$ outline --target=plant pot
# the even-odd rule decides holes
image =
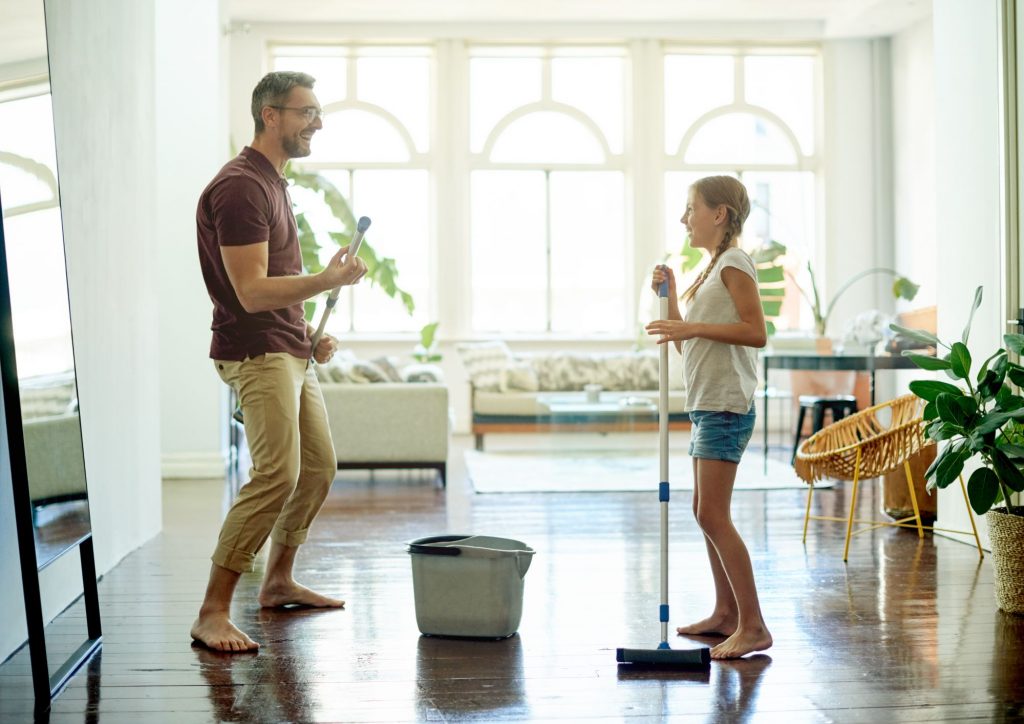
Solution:
[[[1024,515],[1024,507],[1014,507],[1015,514],[1006,513],[1006,508],[990,510],[986,515],[991,542],[995,584],[995,594],[998,607],[1007,613],[1024,614]]]
[[[915,493],[923,525],[931,525],[935,522],[937,515],[938,495],[928,493],[925,473],[936,457],[937,445],[927,445],[908,459],[914,486]],[[884,475],[883,484],[883,513],[896,520],[914,516],[913,504],[909,494],[904,467],[900,466],[898,469]]]

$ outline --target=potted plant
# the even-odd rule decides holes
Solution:
[[[412,356],[417,362],[423,364],[441,362],[442,356],[438,349],[438,343],[436,337],[436,332],[439,322],[435,321],[424,326],[420,332],[420,342],[415,347],[413,351]]]
[[[857,273],[844,283],[825,305],[819,292],[812,266],[808,261],[807,267],[811,285],[811,296],[799,284],[791,273],[787,271],[788,275],[801,294],[811,307],[815,322],[815,331],[821,337],[826,336],[828,320],[839,298],[857,281],[872,274],[886,274],[895,277],[892,287],[893,298],[900,299],[913,300],[919,290],[919,286],[895,270],[882,267],[871,268]]]
[[[1002,610],[1024,614],[1024,506],[1014,506],[1010,495],[1024,491],[1024,399],[1019,392],[1024,383],[1024,367],[1009,360],[1010,353],[1019,355],[1024,349],[1024,334],[1004,335],[1004,345],[995,351],[973,372],[973,357],[967,346],[973,316],[983,299],[980,286],[960,341],[948,345],[932,333],[891,325],[894,331],[912,339],[934,345],[941,356],[932,357],[904,351],[920,369],[945,372],[956,384],[937,380],[919,380],[910,383],[910,390],[926,402],[923,413],[925,438],[946,444],[925,474],[929,490],[946,487],[959,477],[967,461],[978,459],[982,465],[969,476],[967,491],[971,507],[979,515],[984,514],[989,527],[995,571],[997,603]],[[1000,501],[1005,505],[1000,508],[992,508]]]

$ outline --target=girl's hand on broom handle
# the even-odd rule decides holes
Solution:
[[[652,276],[652,288],[656,295],[659,293],[659,288],[662,282],[668,280],[668,295],[670,300],[677,298],[676,283],[673,271],[666,265],[657,265],[654,270]]]
[[[682,320],[668,319],[662,320],[655,320],[646,325],[645,329],[649,335],[658,335],[658,345],[671,341],[679,342],[694,338],[694,325],[688,322]]]

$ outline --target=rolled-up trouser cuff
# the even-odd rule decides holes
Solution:
[[[239,573],[244,573],[253,571],[255,567],[255,554],[230,548],[220,544],[218,544],[211,558],[214,564],[229,570]]]
[[[276,526],[272,529],[271,536],[271,540],[276,543],[292,547],[296,547],[305,543],[308,535],[308,528],[298,531],[286,531]]]

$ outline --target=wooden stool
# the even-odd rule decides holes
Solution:
[[[791,463],[795,462],[797,451],[801,440],[805,415],[808,410],[812,410],[812,434],[817,433],[824,428],[824,418],[826,410],[831,413],[831,424],[857,412],[856,398],[852,395],[833,395],[827,396],[799,395],[800,408],[796,428],[791,459]]]

